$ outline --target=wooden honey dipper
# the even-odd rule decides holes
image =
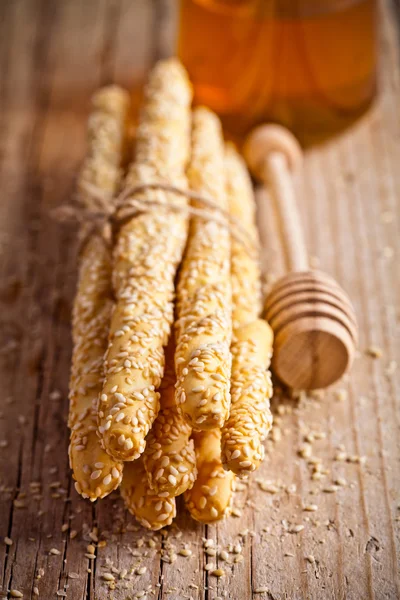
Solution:
[[[302,158],[301,146],[290,132],[278,125],[266,125],[256,128],[247,138],[244,148],[244,155],[252,173],[269,187],[279,221],[280,234],[289,273],[275,284],[266,299],[264,316],[273,329],[275,337],[272,366],[277,376],[287,385],[296,389],[309,389],[324,388],[334,383],[349,369],[353,360],[358,338],[356,317],[350,299],[334,279],[322,272],[310,269],[291,173],[300,165]]]

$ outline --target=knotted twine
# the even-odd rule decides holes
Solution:
[[[140,214],[149,213],[159,208],[169,211],[184,213],[202,219],[216,222],[229,229],[231,236],[242,245],[252,258],[258,259],[258,244],[248,233],[237,218],[221,207],[213,200],[203,195],[188,189],[182,189],[170,184],[159,182],[151,182],[132,186],[128,186],[115,198],[93,184],[85,183],[80,184],[80,192],[76,195],[72,204],[64,205],[52,212],[55,217],[60,222],[75,221],[80,226],[79,239],[79,254],[93,235],[99,235],[111,250],[114,238],[120,227]],[[140,200],[136,195],[150,189],[166,191],[195,200],[206,208],[201,208],[169,202],[162,202],[155,199]]]

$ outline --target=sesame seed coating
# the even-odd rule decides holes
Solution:
[[[272,352],[273,333],[267,322],[258,318],[261,306],[260,279],[258,261],[248,254],[241,244],[232,238],[232,258],[231,265],[233,308],[232,372],[231,381],[231,404],[230,415],[222,430],[222,459],[225,467],[242,478],[257,469],[264,457],[263,442],[272,426],[272,415],[270,411],[270,399],[272,395],[272,384],[269,369]],[[227,192],[230,212],[241,222],[251,236],[257,241],[257,232],[254,221],[255,205],[251,182],[244,162],[232,146],[227,144],[225,162],[227,177]]]
[[[233,472],[224,470],[221,460],[221,429],[214,429],[207,431],[193,432],[198,472],[197,478],[192,488],[186,492],[184,496],[186,505],[191,515],[195,520],[205,523],[211,523],[222,519],[230,514],[236,477]]]
[[[176,515],[176,507],[174,498],[165,497],[155,494],[149,487],[147,475],[144,468],[142,455],[138,460],[125,464],[124,474],[120,489],[121,494],[128,509],[143,526],[152,530],[157,530],[171,524]]]
[[[167,492],[169,497],[175,497],[192,487],[197,475],[196,462],[193,440],[190,440],[192,429],[183,417],[180,407],[175,404],[175,393],[174,344],[171,338],[166,351],[166,365],[165,374],[160,387],[160,397],[161,410],[146,439],[146,448],[143,455],[144,463],[148,478],[149,484],[154,493]]]
[[[92,501],[106,496],[118,486],[121,480],[123,465],[106,454],[96,434],[98,401],[103,375],[103,358],[106,348],[112,308],[111,289],[111,254],[100,236],[94,235],[86,244],[81,254],[78,287],[73,310],[73,350],[70,383],[70,407],[69,418],[70,436],[69,457],[77,492]],[[81,171],[78,186],[87,203],[92,202],[83,185],[88,183],[97,187],[112,197],[116,191],[120,177],[120,165],[125,135],[125,124],[129,101],[127,92],[115,86],[109,86],[98,91],[92,100],[93,111],[89,118],[88,131],[88,154]]]
[[[111,323],[108,348],[105,359],[105,375],[99,419],[99,431],[108,453],[118,459],[128,461],[138,458],[145,448],[145,439],[159,411],[159,388],[164,370],[164,356],[163,347],[167,341],[173,319],[174,277],[186,243],[188,221],[185,213],[158,209],[142,213],[128,220],[119,230],[114,251],[113,274],[113,286],[116,302]],[[182,188],[186,187],[185,169],[189,154],[191,89],[185,70],[175,59],[158,62],[151,73],[145,92],[145,98],[136,137],[136,155],[126,178],[126,187],[158,182],[171,184]],[[184,205],[188,202],[185,197],[161,190],[146,189],[136,194],[137,199]]]
[[[175,364],[177,373],[176,398],[189,424],[199,430],[207,430],[221,427],[228,416],[230,401],[229,393],[231,362],[230,348],[232,327],[231,319],[230,237],[228,228],[219,222],[194,217],[191,221],[189,240],[180,273],[177,289],[177,307]],[[192,153],[188,176],[191,189],[210,198],[223,209],[228,209],[225,190],[224,149],[220,122],[212,112],[204,108],[198,108],[193,112]],[[194,201],[192,206],[201,207],[201,203]]]

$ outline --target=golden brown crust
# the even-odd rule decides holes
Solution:
[[[96,433],[98,396],[102,386],[103,372],[103,357],[106,350],[112,308],[111,289],[111,261],[110,252],[100,236],[94,235],[86,244],[81,254],[78,287],[73,310],[73,349],[70,385],[70,401],[69,426],[71,430],[69,456],[76,489],[82,496],[93,501],[107,495],[120,484],[123,464],[111,458],[102,448]],[[88,153],[81,171],[78,186],[84,201],[89,205],[92,201],[85,186],[89,184],[110,195],[110,202],[117,189],[120,177],[120,163],[125,134],[125,124],[129,101],[127,93],[116,86],[109,86],[98,91],[93,98],[93,111],[89,118],[88,143]]]
[[[136,459],[144,450],[146,436],[159,411],[159,387],[163,376],[164,358],[163,346],[167,341],[173,317],[174,279],[176,270],[182,256],[187,235],[187,217],[182,213],[159,209],[138,215],[122,226],[119,232],[114,253],[113,282],[116,304],[112,319],[107,353],[105,361],[105,379],[101,397],[101,413],[99,421],[99,430],[108,453],[117,459],[127,461]],[[152,72],[146,89],[143,109],[136,137],[136,157],[130,168],[126,182],[127,187],[147,183],[162,182],[185,188],[186,184],[185,169],[189,153],[191,88],[183,68],[174,58],[157,64]],[[142,202],[153,199],[166,204],[173,202],[184,205],[187,198],[165,191],[148,189],[136,194]]]
[[[166,526],[171,524],[176,515],[176,507],[174,498],[170,498],[165,494],[157,495],[150,489],[143,462],[143,457],[140,458],[125,465],[123,478],[120,489],[121,494],[128,509],[143,526],[152,530],[158,530]]]
[[[177,308],[175,365],[177,374],[176,397],[189,424],[197,429],[205,430],[221,427],[228,415],[230,401],[229,388],[231,361],[230,349],[231,333],[230,235],[227,227],[220,223],[195,217],[191,222],[190,234],[186,252],[182,265],[177,290]],[[225,186],[223,137],[219,120],[212,112],[204,108],[198,108],[193,113],[192,156],[188,176],[191,189],[211,199],[223,209],[227,209]]]
[[[221,460],[221,432],[218,428],[210,431],[193,432],[195,446],[198,474],[197,478],[192,488],[185,493],[185,499],[186,505],[191,515],[195,520],[205,523],[210,523],[221,520],[230,513],[235,485],[235,475],[230,471],[224,470]]]
[[[272,352],[273,333],[269,325],[258,317],[261,307],[260,278],[259,265],[240,243],[233,238],[231,271],[232,275],[233,323],[231,394],[231,408],[229,417],[222,430],[222,458],[225,467],[242,477],[257,469],[264,456],[263,442],[272,426],[272,416],[270,410],[270,399],[272,395],[272,384],[269,369]],[[228,144],[226,152],[227,189],[230,211],[240,221],[251,237],[258,243],[256,227],[254,222],[255,212],[255,204],[251,182],[244,162],[233,147]]]

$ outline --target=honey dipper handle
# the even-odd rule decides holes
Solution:
[[[285,155],[280,152],[274,151],[268,155],[265,161],[263,169],[263,179],[268,182],[270,191],[278,218],[281,241],[285,251],[287,268],[291,271],[304,271],[308,270],[308,255],[304,238],[300,215],[296,201],[292,177],[287,165],[287,161]]]
[[[308,270],[308,258],[299,211],[296,201],[291,171],[295,169],[301,162],[302,158],[301,148],[295,137],[286,129],[278,125],[263,125],[253,130],[246,141],[243,151],[249,167],[255,176],[269,187],[278,219],[282,245],[285,249],[287,268],[293,271],[301,271]]]

